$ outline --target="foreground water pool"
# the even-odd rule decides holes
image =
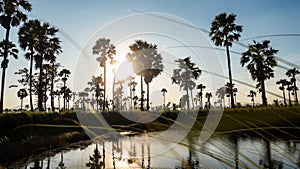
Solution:
[[[49,151],[37,156],[27,158],[27,160],[19,161],[9,167],[14,168],[26,168],[30,169],[53,168],[82,169],[93,168],[169,168],[175,169],[192,168],[270,168],[300,168],[300,142],[296,140],[285,140],[281,139],[269,140],[267,138],[251,137],[247,137],[239,135],[220,135],[212,137],[204,143],[199,142],[199,132],[190,132],[180,143],[174,142],[167,138],[155,137],[160,133],[147,133],[131,136],[121,135],[118,137],[94,140],[76,143],[60,149]],[[174,131],[174,136],[182,131]]]

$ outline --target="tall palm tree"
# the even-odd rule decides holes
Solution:
[[[66,82],[68,78],[71,73],[70,70],[66,69],[62,69],[59,73],[58,75],[60,76],[62,81],[63,81],[63,88],[66,89],[67,89],[66,86]],[[67,94],[65,89],[63,95],[64,103],[63,101],[64,105],[64,109],[66,109],[66,104]]]
[[[165,93],[167,93],[167,89],[163,88],[161,91],[163,95],[164,100],[163,104],[164,112],[165,110],[165,105],[166,107],[165,102]]]
[[[294,93],[293,91],[295,97],[295,101],[298,106],[299,102],[298,104],[297,90],[298,90],[296,83],[296,77],[294,77],[298,74],[300,74],[300,71],[295,68],[287,70],[286,75],[289,77],[291,77],[291,81],[293,84],[293,89]]]
[[[291,90],[292,92],[294,88],[293,87],[295,86],[291,86],[294,84],[290,81],[288,81],[286,90],[288,91],[288,100],[290,107],[292,105],[291,96]]]
[[[205,96],[207,99],[208,106],[209,110],[211,106],[210,98],[211,100],[212,94],[211,92],[207,92]]]
[[[140,75],[141,79],[141,110],[144,110],[143,102],[144,102],[143,80],[142,80],[144,76],[144,80],[147,85],[147,109],[148,111],[150,106],[149,103],[149,83],[162,72],[164,67],[162,63],[162,57],[160,53],[158,53],[157,45],[156,44],[152,44],[146,41],[140,40],[136,40],[133,44],[129,46],[129,47],[131,51],[132,52],[127,54],[126,59],[132,64],[133,70],[135,73]]]
[[[110,43],[110,39],[100,38],[100,39],[96,41],[96,43],[93,48],[92,50],[92,54],[100,55],[96,60],[100,63],[100,67],[103,67],[104,71],[103,76],[104,74],[104,103],[107,101],[106,100],[106,63],[109,58],[112,65],[115,61],[113,57],[116,53],[115,47],[114,45]],[[103,103],[103,112],[105,109],[105,103],[104,105]]]
[[[179,63],[179,69],[174,69],[173,72],[173,76],[171,77],[172,81],[172,85],[174,83],[180,85],[180,89],[182,89],[186,91],[187,92],[184,98],[187,104],[187,108],[190,109],[189,92],[190,91],[192,103],[193,103],[193,101],[192,90],[196,87],[196,83],[193,81],[195,80],[200,76],[201,72],[201,71],[197,66],[196,68],[195,63],[191,62],[190,57],[185,57],[187,58],[181,59],[176,60],[174,61]]]
[[[4,49],[3,55],[2,68],[2,75],[1,88],[0,109],[0,113],[4,112],[3,111],[4,95],[6,71],[8,64],[9,47],[12,43],[9,40],[10,33],[11,27],[13,27],[17,26],[22,22],[27,21],[27,16],[21,11],[31,11],[31,4],[26,0],[4,0],[0,2],[0,23],[1,25],[6,31],[3,49]]]
[[[247,97],[251,97],[252,105],[253,108],[255,106],[255,102],[254,99],[256,95],[256,92],[252,90],[250,90],[249,95],[248,93]]]
[[[223,105],[225,109],[225,102],[226,88],[224,87],[219,87],[221,88],[217,89],[216,94],[217,95],[220,100],[221,98],[221,108]]]
[[[251,75],[252,79],[257,81],[258,82],[256,86],[262,94],[262,101],[263,105],[267,106],[267,102],[265,86],[265,80],[269,79],[274,77],[274,72],[273,68],[278,65],[277,64],[277,63],[274,56],[278,51],[269,46],[270,41],[266,40],[265,40],[261,43],[254,41],[252,42],[255,44],[250,45],[249,43],[247,52],[242,53],[242,56],[240,62],[243,67],[247,64],[247,68]]]
[[[60,50],[58,50],[58,46],[60,46],[60,42],[59,38],[56,37],[56,33],[59,31],[55,27],[51,27],[49,23],[42,23],[44,24],[36,25],[35,30],[38,34],[37,39],[38,41],[35,49],[37,53],[35,56],[36,68],[40,69],[39,70],[39,74],[38,97],[38,107],[39,111],[43,111],[43,104],[42,106],[43,100],[43,66],[44,60],[50,60],[53,55],[60,52]]]
[[[287,106],[285,94],[285,86],[286,86],[290,83],[285,79],[281,79],[275,83],[278,85],[282,85],[279,87],[279,90],[282,90],[283,93],[284,105]]]
[[[199,100],[200,108],[203,109],[203,98],[202,100],[203,94],[203,89],[207,88],[206,87],[206,86],[202,84],[198,84],[200,85],[197,85],[197,89],[199,89]]]
[[[28,96],[27,90],[23,88],[24,89],[20,89],[17,93],[17,96],[20,98],[21,102],[21,111],[22,109],[23,103],[23,99]]]
[[[210,33],[211,39],[214,43],[217,46],[221,46],[226,47],[227,58],[228,64],[229,79],[229,83],[230,83],[232,87],[232,78],[231,67],[230,54],[229,47],[232,47],[232,43],[235,41],[238,41],[240,37],[240,33],[243,31],[243,27],[241,25],[237,25],[234,23],[236,18],[236,14],[231,14],[227,15],[227,13],[222,13],[218,15],[217,15],[214,20],[211,24]],[[234,99],[233,90],[231,87],[230,91],[231,99],[231,107],[234,108]]]
[[[29,51],[24,54],[25,59],[30,60],[30,65],[29,72],[30,76],[29,81],[29,92],[30,106],[30,110],[33,111],[34,110],[33,106],[32,93],[32,87],[33,69],[33,65],[34,57],[35,53],[36,53],[34,49],[35,49],[37,42],[37,32],[35,31],[35,27],[40,25],[40,22],[37,20],[29,20],[29,21],[24,23],[24,24],[19,30],[18,34],[19,38],[19,42],[20,46],[24,51]]]
[[[235,103],[237,103],[237,98],[236,97],[238,90],[237,88],[233,88],[233,91]]]
[[[129,80],[128,87],[129,85],[130,91],[130,110],[134,109],[133,108],[133,100],[135,89],[136,84],[137,86],[137,82],[134,81],[134,77],[130,76],[128,76],[127,80]]]

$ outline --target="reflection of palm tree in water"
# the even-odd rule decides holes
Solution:
[[[61,161],[59,163],[57,168],[60,169],[65,169],[66,167],[64,163],[63,162],[63,151],[61,151]]]
[[[105,164],[104,166],[104,155],[103,158],[102,162],[101,159],[102,157],[98,148],[98,144],[96,144],[96,149],[95,147],[94,152],[92,156],[89,156],[89,162],[87,163],[86,164],[87,167],[90,167],[90,169],[99,169],[104,168]]]
[[[38,159],[34,161],[34,166],[32,167],[29,168],[31,169],[42,169],[43,167],[43,163],[42,159],[41,161]]]
[[[264,156],[260,159],[259,164],[260,165],[264,167],[264,168],[273,169],[277,168],[279,169],[283,168],[283,162],[274,160],[272,160],[271,153],[271,151],[270,140],[264,138],[263,140],[264,142],[265,147],[264,148]]]

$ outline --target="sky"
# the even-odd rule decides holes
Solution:
[[[120,79],[131,73],[130,67],[125,60],[125,55],[129,52],[128,47],[135,39],[143,39],[157,44],[161,53],[166,62],[170,63],[162,74],[154,80],[150,87],[152,92],[150,96],[155,104],[160,104],[162,97],[160,91],[162,87],[170,88],[167,94],[167,102],[178,102],[180,90],[178,85],[171,85],[170,77],[176,65],[171,63],[176,59],[191,56],[192,60],[196,62],[200,69],[226,76],[228,75],[226,55],[224,51],[199,48],[194,46],[200,46],[215,47],[205,30],[209,31],[211,23],[215,16],[223,12],[237,14],[236,23],[244,26],[240,41],[244,44],[251,44],[254,37],[267,35],[294,34],[293,36],[272,36],[254,39],[258,41],[270,40],[272,47],[279,50],[277,57],[295,65],[300,66],[300,36],[300,14],[299,10],[300,2],[295,0],[287,1],[280,0],[276,1],[267,0],[263,1],[256,0],[250,1],[226,0],[227,1],[209,0],[190,1],[168,0],[161,1],[119,0],[106,1],[92,0],[88,1],[80,0],[31,0],[32,10],[28,15],[28,19],[39,19],[43,22],[47,22],[59,29],[58,35],[61,40],[63,53],[58,56],[58,60],[62,65],[71,70],[72,74],[68,82],[68,86],[76,91],[82,90],[90,75],[100,73],[95,60],[97,56],[92,55],[92,47],[96,40],[102,37],[110,38],[116,46],[118,62],[116,69],[117,75],[121,75]],[[7,88],[12,84],[17,84],[18,76],[13,73],[21,68],[29,68],[29,62],[25,60],[20,49],[18,60],[10,59],[7,75],[4,106],[8,108],[14,108],[19,106],[19,100],[16,93],[19,88]],[[249,72],[240,65],[240,55],[231,52],[232,78],[254,86],[256,82],[252,81]],[[220,78],[208,73],[203,72],[197,83],[207,84],[207,92],[212,92],[214,101],[216,101],[215,90],[227,82],[226,78]],[[267,90],[281,96],[275,81],[285,77],[285,69],[275,67],[275,78],[266,82]],[[245,104],[250,102],[250,98],[246,97],[252,88],[234,81],[239,91],[237,96],[238,102]],[[238,44],[233,44],[231,51],[241,53],[248,49]],[[13,28],[10,39],[17,44],[17,28]],[[282,99],[267,93],[268,102],[272,103],[274,99]],[[278,62],[278,64],[291,69],[294,65]],[[5,32],[2,27],[0,36],[4,37]],[[177,47],[184,45],[193,46],[187,48]],[[259,93],[256,102],[261,102]],[[28,97],[23,103],[28,104]],[[112,79],[112,71],[108,76]]]

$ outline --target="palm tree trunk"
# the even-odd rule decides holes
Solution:
[[[21,110],[22,112],[23,102],[23,98],[19,100],[21,100]]]
[[[48,81],[47,80],[48,70],[46,69],[45,77],[46,75],[45,80],[44,94],[43,98],[45,98],[44,103],[44,109],[47,110],[46,104],[47,102],[47,98],[46,100],[47,94],[47,87]]]
[[[39,67],[40,71],[39,69],[39,78],[38,93],[38,110],[40,111],[44,111],[43,106],[43,96],[42,87],[43,87],[42,83],[43,79],[42,77],[43,69],[42,65],[43,61],[43,54],[41,54],[40,57],[41,61],[40,59]]]
[[[132,96],[132,86],[130,84],[130,110],[132,110],[133,101]]]
[[[291,100],[291,91],[290,93],[291,90],[289,88],[288,92],[289,106],[291,106],[292,105]],[[290,88],[290,86],[287,87]]]
[[[163,106],[165,112],[165,92],[163,92],[164,101]]]
[[[252,96],[253,108],[255,106],[254,95]]]
[[[106,64],[105,62],[104,69],[104,89],[103,94],[104,92],[103,99],[103,111],[105,111],[106,99]]]
[[[191,97],[192,107],[194,110],[194,104],[193,97],[192,90],[190,90]]]
[[[287,106],[285,94],[285,90],[284,89],[282,90],[283,92],[284,103],[285,107]]]
[[[262,101],[264,106],[267,106],[267,101],[265,89],[265,84],[263,79],[261,82],[261,88],[262,92],[261,90],[262,94]]]
[[[296,91],[297,87],[296,84],[296,80],[295,80],[294,85],[294,93],[296,105],[300,104],[298,103],[297,90]],[[295,76],[294,74],[294,80],[295,78]]]
[[[54,100],[54,71],[55,67],[54,69],[54,63],[52,63],[52,66],[51,79],[50,93],[51,101],[51,108],[53,112],[55,111]],[[74,101],[73,103],[73,108],[74,106]]]
[[[140,108],[142,112],[144,109],[144,105],[143,102],[144,104],[144,100],[143,87],[143,78],[141,73],[140,72],[141,80],[141,107]]]
[[[189,92],[188,87],[186,91],[187,93],[186,92],[187,98],[187,110],[190,110],[190,106],[189,97]]]
[[[230,54],[229,50],[229,46],[226,46],[227,57],[228,65],[229,78],[230,88],[230,96],[231,104],[231,108],[234,108],[235,107],[234,104],[233,87],[232,78],[231,67]]]
[[[32,93],[32,82],[33,76],[32,78],[33,64],[33,49],[31,49],[30,64],[30,69],[29,84],[29,94],[30,104],[30,108],[33,113],[34,110],[33,106]]]
[[[6,69],[8,65],[7,66],[8,62],[8,58],[7,60],[8,54],[8,48],[9,38],[10,28],[10,24],[9,24],[7,29],[6,29],[5,46],[3,58],[2,65],[2,76],[1,87],[1,91],[0,108],[0,113],[3,113],[4,96],[4,92],[5,86],[4,88],[5,83]],[[11,21],[10,17],[8,23],[10,23],[10,19]]]
[[[149,83],[145,84],[147,85],[147,110],[151,109],[150,108],[149,101]]]

